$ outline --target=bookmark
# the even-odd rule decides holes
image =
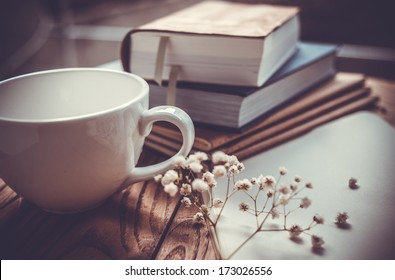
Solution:
[[[155,72],[154,79],[156,83],[160,86],[162,85],[162,80],[164,64],[165,55],[167,46],[169,41],[169,37],[162,36],[160,39],[157,54],[155,68]],[[171,66],[171,69],[169,75],[167,92],[166,99],[166,105],[175,105],[176,96],[176,92],[178,76],[180,68],[179,66]]]
[[[180,70],[180,66],[172,66],[171,69],[169,76],[167,93],[166,98],[166,104],[169,105],[175,106],[176,100],[176,94],[178,75]]]
[[[163,35],[160,39],[157,53],[155,67],[155,72],[154,79],[157,83],[157,84],[161,86],[162,82],[162,75],[163,71],[165,54],[167,46],[168,40],[169,42],[169,37],[163,37]]]

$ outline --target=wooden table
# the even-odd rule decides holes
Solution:
[[[115,194],[99,207],[93,210],[79,214],[61,215],[47,213],[26,201],[13,191],[0,179],[0,259],[216,259],[214,249],[208,230],[203,226],[195,225],[192,221],[192,217],[195,212],[193,208],[179,207],[178,198],[169,198],[153,180],[135,184],[120,192]],[[380,96],[380,105],[386,110],[375,110],[395,127],[395,83],[375,78],[369,78],[366,83],[372,88],[372,94]],[[140,159],[140,165],[150,164],[162,160],[163,156],[145,148]]]

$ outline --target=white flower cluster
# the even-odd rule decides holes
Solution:
[[[189,196],[193,191],[200,192],[206,191],[217,186],[217,178],[225,176],[232,176],[244,170],[244,164],[240,163],[236,156],[232,155],[230,156],[221,151],[216,151],[211,156],[211,161],[213,165],[211,171],[208,170],[208,166],[205,165],[205,162],[209,161],[209,156],[203,152],[197,152],[190,155],[186,158],[182,156],[177,156],[174,161],[175,170],[169,170],[163,175],[158,175],[154,177],[155,181],[160,182],[164,188],[164,191],[171,196],[175,196],[178,192],[183,196]]]
[[[270,175],[264,175],[262,174],[249,180],[247,179],[242,179],[235,182],[234,187],[234,191],[243,191],[247,193],[247,198],[252,200],[253,203],[241,202],[239,205],[239,210],[253,215],[256,217],[257,227],[257,232],[263,231],[261,221],[266,221],[267,217],[271,217],[273,219],[278,219],[282,216],[284,220],[283,230],[288,232],[292,240],[299,238],[301,234],[311,229],[313,226],[324,223],[324,219],[320,215],[316,214],[308,227],[304,228],[298,225],[287,226],[286,220],[289,215],[300,208],[305,209],[310,207],[312,203],[311,199],[306,196],[301,198],[298,207],[290,211],[286,210],[287,205],[293,200],[297,199],[303,189],[312,189],[313,187],[312,182],[307,182],[304,187],[301,185],[302,181],[302,177],[298,175],[294,176],[292,183],[287,185],[279,184],[281,178],[287,174],[288,170],[284,167],[280,167],[278,180],[274,177]],[[323,239],[315,235],[311,235],[311,244],[314,249],[319,249],[324,243]],[[262,193],[266,195],[266,199],[263,207],[257,207],[258,201],[258,196]],[[344,215],[338,214],[337,222],[343,219]],[[260,215],[265,215],[265,218],[259,219]],[[252,186],[256,186],[255,190]],[[249,205],[254,205],[253,207]]]
[[[177,156],[174,162],[175,168],[162,175],[155,176],[155,181],[160,182],[167,193],[174,198],[178,193],[181,197],[180,202],[185,207],[197,207],[197,212],[192,219],[196,223],[205,222],[215,227],[227,202],[235,192],[244,192],[253,203],[240,202],[239,210],[256,216],[257,229],[254,234],[263,230],[263,223],[270,217],[274,219],[284,218],[283,230],[288,232],[291,238],[297,238],[306,231],[310,230],[313,226],[324,223],[324,219],[317,213],[308,227],[304,228],[298,225],[287,226],[287,217],[297,209],[286,211],[286,207],[292,200],[301,199],[297,208],[307,209],[313,203],[307,196],[300,198],[298,196],[303,189],[312,189],[313,185],[309,182],[301,186],[302,176],[295,176],[289,185],[279,184],[281,178],[288,173],[287,168],[280,166],[278,179],[270,175],[261,175],[248,179],[235,180],[235,175],[243,171],[246,167],[233,155],[228,155],[221,151],[217,151],[210,156],[203,152],[197,152],[186,157]],[[218,184],[217,180],[221,177],[228,177],[227,195],[224,199],[214,198],[214,190]],[[324,243],[323,238],[311,234],[312,248],[319,249]],[[347,213],[339,213],[336,219],[337,224],[347,223]],[[261,193],[267,197],[263,206],[258,206],[258,197]],[[209,198],[203,202],[201,193],[207,194]],[[266,215],[266,218],[258,218],[262,215]],[[218,209],[211,212],[214,207]],[[233,188],[229,185],[233,182]],[[209,215],[215,213],[214,217]]]

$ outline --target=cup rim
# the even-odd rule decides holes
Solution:
[[[114,73],[122,75],[136,80],[140,83],[142,87],[141,94],[125,102],[120,105],[104,110],[100,110],[96,112],[83,114],[76,116],[64,117],[58,118],[36,119],[10,118],[0,116],[0,122],[24,123],[29,124],[39,124],[52,123],[63,122],[78,121],[93,118],[122,110],[130,105],[143,98],[149,91],[149,87],[147,82],[141,77],[135,74],[127,72],[117,70],[102,68],[76,67],[72,68],[63,68],[39,71],[34,72],[20,75],[6,79],[7,80],[0,81],[0,86],[7,83],[12,82],[16,80],[52,73],[67,72],[101,72]]]

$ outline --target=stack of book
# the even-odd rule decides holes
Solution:
[[[196,126],[196,137],[193,149],[208,152],[219,150],[245,158],[304,133],[321,124],[373,104],[376,100],[369,96],[369,89],[364,87],[364,76],[356,74],[335,73],[334,61],[336,56],[337,46],[333,45],[303,42],[299,41],[298,7],[238,3],[219,1],[205,1],[132,30],[125,36],[122,46],[121,55],[124,70],[132,72],[148,80],[150,85],[150,107],[170,103],[183,109],[191,116]],[[147,146],[163,153],[171,155],[180,148],[180,134],[176,128],[166,123],[159,123],[154,126],[146,141]]]

